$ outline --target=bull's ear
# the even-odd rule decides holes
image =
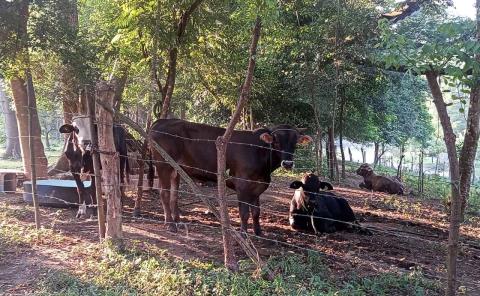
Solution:
[[[313,140],[310,136],[306,135],[302,135],[298,138],[297,143],[301,145],[305,145],[313,141]]]
[[[74,131],[74,126],[71,124],[66,124],[62,125],[59,129],[59,132],[62,133],[70,133]]]
[[[290,184],[290,188],[294,189],[298,189],[302,187],[303,187],[303,183],[302,182],[297,180],[298,181],[295,181]]]
[[[270,144],[273,143],[274,139],[272,135],[267,132],[260,134],[260,139],[266,143]]]

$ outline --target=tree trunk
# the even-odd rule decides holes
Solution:
[[[17,159],[21,157],[21,152],[19,139],[18,128],[15,111],[11,109],[10,104],[10,100],[5,91],[5,85],[3,79],[0,78],[0,109],[4,115],[5,119],[6,148],[5,153],[1,158],[8,158]]]
[[[36,156],[35,159],[37,178],[47,178],[47,158],[45,157],[44,148],[41,139],[41,130],[37,110],[34,92],[32,88],[32,99],[29,103],[25,80],[19,77],[14,77],[10,80],[15,106],[17,119],[17,123],[19,127],[20,140],[22,155],[24,169],[26,177],[29,179],[31,178],[31,165],[29,157],[30,153],[28,128],[29,128],[28,112],[30,109],[32,124],[31,135]]]
[[[378,163],[379,155],[379,144],[378,142],[374,142],[374,165],[373,163],[374,169]]]
[[[114,143],[113,130],[113,117],[111,113],[106,111],[103,107],[97,105],[96,109],[98,121],[98,134],[99,150],[103,152],[100,155],[102,168],[102,185],[107,203],[106,230],[106,239],[111,240],[116,246],[121,246],[123,237],[122,228],[121,195],[119,177],[119,162]],[[99,82],[96,87],[98,101],[99,100],[111,109],[113,109],[114,101],[114,90],[113,85],[103,82]]]
[[[405,155],[404,154],[404,144],[401,144],[400,151],[400,157],[399,164],[397,168],[397,177],[400,179],[402,179],[402,168],[403,160]]]
[[[249,54],[249,61],[247,71],[235,112],[223,136],[218,137],[216,141],[218,174],[218,199],[221,219],[223,242],[224,243],[225,265],[229,270],[238,270],[238,264],[235,257],[233,245],[233,242],[230,231],[231,228],[226,197],[226,186],[225,182],[226,168],[226,158],[227,144],[230,139],[234,129],[248,100],[253,78],[258,41],[260,37],[261,23],[260,17],[257,17],[254,28],[252,32],[252,39]]]
[[[340,119],[339,136],[339,141],[341,156],[341,178],[345,180],[345,154],[343,144],[343,138],[344,118],[345,100],[345,96],[343,86],[340,93],[341,95],[340,112],[339,117],[340,115],[339,121]],[[338,176],[338,171],[337,174]]]
[[[178,47],[171,47],[168,52],[169,59],[166,80],[162,93],[163,101],[161,113],[159,118],[166,118],[169,113],[170,109],[171,101],[174,89],[176,77],[176,73],[178,52]],[[183,12],[178,23],[177,27],[176,38],[177,46],[181,44],[182,42],[186,27],[190,18],[193,13],[200,5],[204,0],[195,0],[186,11]]]
[[[350,147],[348,147],[349,158],[350,162],[353,162],[353,157],[352,152]]]
[[[328,145],[329,161],[328,159],[329,165],[329,176],[331,180],[335,180],[335,157],[336,157],[334,140],[333,129],[334,128],[330,127],[328,129]]]
[[[322,152],[323,148],[322,141],[322,132],[320,128],[318,128],[317,131],[316,135],[315,148],[316,166],[316,170],[317,174],[322,175],[322,167],[323,157]]]
[[[455,295],[457,288],[457,267],[458,245],[460,230],[462,203],[462,199],[459,186],[460,182],[459,164],[456,152],[456,137],[448,113],[438,81],[438,74],[434,72],[427,72],[426,76],[439,117],[442,126],[444,137],[444,141],[447,149],[450,171],[450,179],[452,184],[451,189],[451,198],[449,235],[447,251],[447,286],[446,295]]]

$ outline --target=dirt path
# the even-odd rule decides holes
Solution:
[[[362,224],[376,229],[373,236],[360,235],[356,233],[343,232],[321,236],[293,232],[288,226],[287,212],[292,190],[288,189],[290,179],[276,178],[273,185],[261,198],[262,208],[261,222],[264,230],[263,238],[252,237],[261,256],[265,258],[290,252],[304,252],[308,249],[321,254],[332,272],[332,276],[339,279],[352,272],[360,276],[374,275],[386,272],[403,272],[414,269],[420,270],[428,277],[437,279],[445,277],[445,248],[448,235],[447,230],[448,221],[441,203],[429,200],[422,201],[347,188],[339,188],[334,191],[348,200]],[[146,195],[142,220],[130,218],[133,202],[128,200],[125,210],[124,231],[127,239],[150,242],[168,250],[169,254],[182,258],[193,258],[221,262],[223,258],[219,225],[202,204],[183,193],[180,201],[183,213],[182,220],[188,225],[182,225],[176,234],[168,232],[162,224],[162,210],[158,197]],[[31,279],[37,277],[50,268],[74,270],[79,261],[71,257],[72,249],[96,243],[96,221],[78,221],[73,219],[74,209],[59,210],[43,208],[42,213],[46,225],[61,231],[66,238],[62,244],[43,248],[24,248],[12,250],[2,250],[0,265],[0,291],[8,291],[9,295],[22,295],[27,293]],[[462,230],[462,241],[459,262],[459,280],[475,295],[480,295],[480,274],[478,268],[480,261],[480,218],[466,223]],[[10,195],[6,197],[0,197],[0,201],[6,201],[12,206],[22,206],[19,196]],[[236,228],[239,224],[235,197],[232,196],[230,211]],[[204,188],[204,193],[214,195],[213,188]],[[31,215],[24,219],[26,223],[31,222]]]

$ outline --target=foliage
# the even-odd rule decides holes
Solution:
[[[252,267],[248,262],[242,262],[242,271],[236,274],[228,272],[224,269],[210,263],[205,263],[194,260],[190,261],[178,260],[172,261],[168,256],[160,254],[155,255],[140,251],[133,246],[129,247],[133,249],[125,254],[110,252],[99,262],[92,260],[86,261],[87,269],[92,271],[79,278],[70,274],[62,272],[55,272],[39,285],[38,295],[122,295],[126,293],[133,295],[141,294],[146,295],[167,295],[173,293],[177,295],[316,295],[387,295],[393,292],[407,294],[421,294],[438,289],[417,271],[408,272],[403,275],[390,274],[361,278],[352,277],[349,281],[341,282],[329,277],[328,270],[323,261],[321,256],[311,253],[305,256],[289,254],[283,257],[270,258],[268,262],[269,267],[277,272],[277,276],[270,281],[259,278],[253,278],[248,274]]]

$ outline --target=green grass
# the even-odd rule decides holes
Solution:
[[[268,261],[268,265],[278,275],[272,280],[266,280],[261,277],[252,277],[251,273],[252,267],[249,262],[242,262],[242,270],[238,273],[230,273],[222,267],[196,260],[175,260],[161,252],[156,255],[143,251],[136,250],[130,245],[130,250],[124,254],[109,250],[99,262],[93,260],[86,263],[87,269],[81,277],[65,272],[55,272],[39,283],[36,295],[333,295],[430,295],[439,293],[439,289],[434,283],[427,280],[417,271],[412,271],[402,275],[389,273],[371,277],[352,277],[345,281],[332,278],[328,268],[322,261],[322,257],[313,253],[304,256],[289,254],[285,256],[272,258]]]
[[[4,159],[0,158],[0,169],[12,169],[23,170],[23,164],[21,159]],[[62,152],[62,147],[54,146],[52,144],[52,150],[45,150],[45,152],[48,162],[49,165],[56,162]],[[0,147],[0,155],[4,155],[4,149]]]

